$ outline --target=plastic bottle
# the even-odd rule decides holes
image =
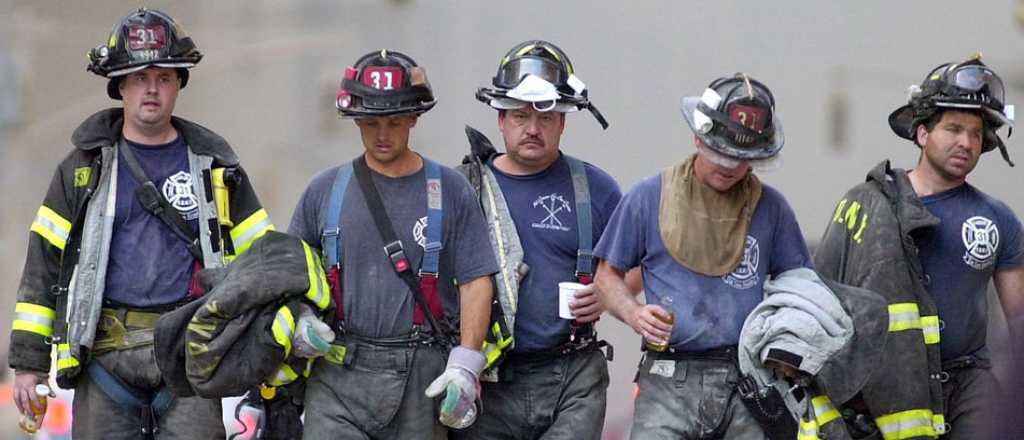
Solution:
[[[655,315],[661,321],[672,326],[674,325],[675,312],[673,306],[673,301],[671,297],[666,296],[661,298],[658,304],[668,315],[667,319],[660,315]],[[648,351],[663,352],[669,347],[669,340],[659,341],[646,340],[646,347]]]
[[[25,433],[33,434],[37,432],[42,425],[42,422],[46,412],[47,406],[47,400],[52,391],[47,384],[37,384],[34,391],[40,402],[39,406],[29,401],[30,412],[27,414],[22,414],[19,421],[19,426]]]
[[[258,439],[262,437],[265,421],[265,412],[263,406],[250,400],[248,396],[240,402],[235,411],[235,423],[227,429],[228,440],[249,440]],[[253,399],[259,399],[258,396]]]

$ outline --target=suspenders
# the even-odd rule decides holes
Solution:
[[[340,250],[344,232],[340,230],[340,215],[348,185],[354,174],[385,243],[384,251],[396,273],[408,284],[419,306],[414,310],[414,324],[419,325],[429,322],[436,335],[443,336],[437,321],[444,315],[437,284],[443,215],[443,206],[440,164],[423,158],[426,178],[427,208],[426,244],[422,262],[417,276],[405,255],[403,243],[396,237],[391,223],[386,214],[379,194],[373,186],[364,158],[360,157],[352,162],[343,164],[337,172],[330,195],[322,236],[322,243],[333,295],[337,305],[336,316],[339,321],[344,319],[343,287],[341,281]],[[423,312],[429,308],[429,315]]]

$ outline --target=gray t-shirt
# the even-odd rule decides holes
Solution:
[[[384,243],[369,211],[357,180],[354,174],[347,188],[339,222],[342,237],[341,256],[346,331],[357,335],[374,338],[400,336],[412,331],[415,300],[407,285],[396,274],[383,250]],[[457,282],[466,282],[498,272],[498,267],[490,245],[486,224],[471,186],[463,175],[442,165],[443,222],[438,284],[446,316],[458,316],[459,304]],[[391,178],[371,171],[372,178],[395,230],[414,269],[420,268],[425,243],[427,206],[425,172],[422,168],[410,176]],[[320,249],[330,191],[339,167],[335,166],[316,175],[305,190],[292,216],[288,232],[302,239],[315,248]]]

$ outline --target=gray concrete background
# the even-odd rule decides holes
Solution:
[[[677,110],[681,95],[698,95],[713,78],[744,70],[769,85],[776,95],[787,138],[782,168],[761,177],[787,195],[810,243],[818,241],[837,198],[875,163],[889,156],[900,167],[912,167],[918,155],[910,143],[896,138],[885,123],[888,112],[905,102],[905,88],[942,61],[958,61],[978,51],[1007,80],[1009,102],[1024,102],[1024,63],[1020,50],[1024,35],[1014,15],[1020,6],[1012,0],[804,1],[504,1],[204,1],[147,2],[102,0],[83,2],[0,0],[0,164],[0,283],[10,293],[0,296],[0,310],[12,310],[29,228],[55,164],[67,153],[70,133],[84,117],[103,107],[118,105],[105,96],[103,80],[85,71],[87,50],[105,41],[114,20],[141,4],[165,10],[182,23],[206,55],[178,100],[177,114],[202,123],[226,137],[238,151],[275,223],[283,229],[306,182],[317,171],[362,151],[354,124],[336,118],[332,102],[342,71],[364,52],[385,47],[406,52],[425,67],[440,104],[421,119],[412,137],[413,149],[448,164],[454,164],[468,151],[461,127],[469,123],[498,140],[495,113],[472,98],[477,86],[488,84],[501,54],[521,40],[536,38],[551,40],[568,52],[595,102],[612,125],[604,132],[587,113],[570,115],[563,141],[564,150],[606,169],[627,190],[640,179],[685,158],[692,150],[692,136]],[[617,347],[609,395],[607,438],[617,438],[628,422],[639,341],[625,326],[606,316],[599,328]],[[996,154],[985,155],[969,181],[1024,213],[1021,168],[1009,168]],[[1007,141],[1013,157],[1024,163],[1017,136]],[[0,331],[0,347],[6,352],[7,334]]]

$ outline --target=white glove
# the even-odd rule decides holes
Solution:
[[[312,358],[326,354],[330,349],[330,343],[334,341],[335,335],[329,326],[323,322],[316,316],[311,308],[305,305],[301,305],[301,310],[292,339],[294,355],[303,358]]]
[[[439,419],[441,423],[451,428],[460,429],[470,426],[475,420],[477,416],[477,401],[479,397],[480,387],[478,378],[486,362],[483,352],[459,346],[451,350],[445,371],[430,384],[425,392],[427,397],[437,397],[445,390],[446,394],[440,410]]]

